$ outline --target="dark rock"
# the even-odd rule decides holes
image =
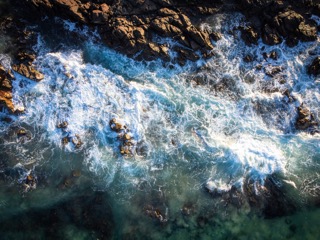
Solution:
[[[298,45],[299,41],[297,37],[295,37],[289,36],[286,40],[286,44],[290,47],[294,47],[294,46]]]
[[[11,91],[0,90],[0,104],[4,104],[4,106],[5,106],[12,112],[14,112],[14,106],[12,100],[12,95]]]
[[[69,137],[63,137],[61,141],[62,143],[62,145],[67,145],[70,141]]]
[[[259,37],[258,32],[252,27],[244,27],[246,28],[242,28],[241,31],[242,35],[241,33],[242,40],[243,39],[247,45],[256,44],[257,44]]]
[[[310,75],[314,75],[316,76],[320,74],[320,57],[318,57],[320,56],[316,57],[308,67],[308,72]]]
[[[83,143],[79,135],[77,134],[74,135],[76,136],[72,138],[71,141],[74,145],[76,148],[80,148],[83,144]]]
[[[278,53],[276,51],[272,51],[269,55],[269,57],[273,59],[273,60],[277,60],[278,58]]]
[[[77,189],[77,191],[67,196],[61,197],[61,201],[55,202],[35,208],[30,208],[7,219],[1,218],[1,223],[0,230],[2,234],[2,238],[6,239],[8,235],[4,235],[10,232],[9,240],[14,232],[18,230],[28,234],[31,230],[35,234],[39,233],[44,239],[66,239],[65,231],[59,229],[63,226],[72,226],[73,229],[88,233],[89,238],[105,240],[108,239],[113,239],[114,225],[112,210],[110,205],[109,198],[106,192],[97,192],[90,189]],[[34,227],[35,225],[39,231],[35,230]],[[15,220],[15,224],[11,223]]]
[[[267,24],[266,24],[263,29],[262,34],[262,38],[263,42],[269,45],[275,45],[281,43],[281,41],[282,41],[278,32]]]
[[[264,181],[264,185],[262,185],[258,182],[254,182],[253,180],[245,180],[243,188],[246,197],[249,204],[251,208],[259,210],[267,218],[272,218],[285,216],[294,213],[296,207],[294,203],[291,199],[286,196],[286,192],[276,181],[275,177],[270,175],[266,177]]]
[[[221,40],[222,36],[222,34],[218,32],[211,32],[209,35],[210,39],[215,40],[213,41],[217,41]]]
[[[68,124],[68,122],[66,121],[64,121],[60,123],[57,125],[57,128],[67,128]]]
[[[298,113],[298,117],[296,121],[296,128],[299,130],[307,130],[308,128],[318,126],[318,123],[316,122],[314,117],[310,110],[302,104],[301,106],[297,108]]]
[[[244,61],[248,63],[253,61],[253,56],[251,55],[246,55],[243,59]]]
[[[124,129],[125,129],[125,126],[119,122],[116,118],[112,118],[114,119],[111,119],[109,123],[110,127],[113,131],[119,132]]]
[[[164,223],[168,221],[168,220],[165,214],[164,215],[164,211],[160,210],[160,208],[156,208],[150,205],[148,205],[144,207],[144,211],[146,215],[157,220],[162,223]]]
[[[188,202],[189,203],[185,203],[181,209],[181,213],[185,216],[187,216],[194,215],[196,212],[196,207],[194,203]]]
[[[281,66],[273,66],[275,67],[270,67],[266,69],[265,70],[266,75],[271,76],[269,77],[273,77],[279,73],[283,70]]]

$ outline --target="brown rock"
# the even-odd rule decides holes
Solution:
[[[81,10],[84,8],[81,8],[81,2],[79,2],[76,0],[55,0],[57,7],[61,7],[61,8],[66,10],[66,14],[73,18],[74,19],[84,23],[88,22],[87,21],[85,17],[82,13]]]
[[[22,64],[14,65],[13,64],[12,69],[22,75],[32,80],[39,81],[41,81],[44,77],[44,75],[37,70],[32,66],[26,66],[25,64],[21,63]]]
[[[91,16],[91,22],[97,24],[103,24],[107,22],[108,20],[108,16],[109,18],[108,14],[100,10],[93,10]]]
[[[206,32],[201,32],[192,25],[191,25],[184,30],[186,35],[187,35],[202,47],[208,50],[212,50],[213,48],[213,47],[210,41],[209,34]]]
[[[302,104],[301,106],[297,108],[298,113],[298,117],[296,123],[296,128],[299,130],[306,130],[311,127],[316,126],[319,124],[315,121],[314,117],[309,108],[306,107]]]

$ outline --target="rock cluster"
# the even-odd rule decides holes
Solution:
[[[10,52],[13,57],[14,64],[11,67],[11,59],[4,65],[0,63],[0,103],[7,107],[11,113],[19,113],[24,111],[24,108],[22,107],[15,108],[12,102],[12,82],[15,78],[14,71],[32,80],[39,81],[43,79],[44,75],[37,70],[33,63],[36,57],[32,50],[30,50],[34,43],[34,37],[32,32],[26,30],[26,27],[23,21],[17,20],[10,17],[6,17],[0,20],[0,34],[4,34],[9,37],[11,42],[6,46],[5,52]]]
[[[242,0],[240,4],[240,9],[247,17],[250,26],[244,29],[242,36],[247,43],[256,43],[259,35],[261,36],[264,43],[271,45],[280,44],[284,39],[289,46],[293,46],[297,45],[298,41],[313,41],[317,39],[317,26],[316,22],[310,19],[311,14],[319,15],[320,4],[312,1],[302,2],[303,1],[283,0]]]
[[[134,154],[134,150],[135,142],[130,131],[127,127],[127,126],[123,124],[118,120],[116,118],[112,118],[109,123],[111,130],[112,130],[118,133],[118,136],[120,140],[120,153],[125,156],[131,156]]]
[[[209,14],[215,12],[217,4],[221,4],[220,1],[209,1],[204,5],[194,1],[194,4],[187,4],[181,1],[161,0],[130,0],[108,1],[58,0],[34,0],[26,3],[30,7],[30,3],[36,11],[41,11],[47,15],[59,16],[65,18],[85,24],[98,26],[104,42],[109,46],[119,51],[139,60],[153,60],[159,58],[170,60],[173,55],[177,55],[173,59],[183,65],[188,60],[195,61],[202,57],[208,57],[212,55],[213,46],[211,41],[219,39],[219,34],[206,31],[197,27],[195,21],[191,20],[192,12],[190,14],[190,9],[194,9],[201,14]],[[178,44],[169,45],[167,40],[161,42],[161,39],[174,39]],[[176,53],[169,56],[169,49]]]
[[[74,134],[74,135],[67,129],[68,125],[68,122],[66,121],[62,121],[55,126],[60,129],[61,129],[65,136],[63,137],[61,142],[63,146],[67,145],[70,141],[76,149],[80,149],[83,144],[83,142],[79,134]]]

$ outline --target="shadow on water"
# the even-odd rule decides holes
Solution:
[[[1,239],[109,239],[112,237],[114,226],[111,208],[108,202],[108,194],[104,192],[96,192],[89,188],[78,190],[76,194],[56,203],[50,207],[27,209],[23,212],[15,215],[7,219],[2,219],[5,217],[1,215],[0,224]],[[47,201],[44,196],[43,201]]]

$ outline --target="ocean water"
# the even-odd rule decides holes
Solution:
[[[259,42],[259,46],[245,46],[240,37],[240,33],[233,28],[243,24],[241,15],[218,15],[209,19],[200,27],[223,32],[222,39],[214,43],[214,58],[180,66],[159,60],[151,62],[138,62],[102,45],[96,32],[56,18],[54,22],[66,32],[58,37],[52,30],[33,27],[39,32],[37,44],[33,47],[38,55],[35,64],[45,77],[41,82],[36,83],[16,73],[13,85],[13,101],[16,107],[25,107],[25,113],[11,116],[4,110],[0,114],[0,179],[1,239],[166,239],[319,239],[320,232],[318,228],[320,189],[320,135],[296,130],[297,108],[302,103],[310,108],[318,123],[320,116],[320,79],[307,74],[306,67],[320,51],[319,42],[301,43],[295,48],[280,45],[271,47]],[[285,194],[278,196],[277,204],[294,205],[294,211],[275,217],[266,216],[261,209],[253,207],[245,200],[234,203],[225,198],[225,194],[236,189],[237,193],[245,196],[249,183],[253,186],[255,196],[259,197],[269,179]],[[130,154],[121,155],[122,138],[125,131],[131,138]],[[120,134],[110,128],[110,119],[115,119],[125,127]],[[279,65],[282,71],[272,77],[265,74]],[[278,55],[276,60],[265,56],[274,51]],[[252,63],[242,60],[248,55],[253,57]],[[17,134],[23,128],[27,133],[24,137]],[[76,31],[81,40],[75,41],[73,36]],[[63,122],[68,122],[65,128],[56,127]],[[26,179],[31,175],[33,185]],[[43,18],[43,26],[49,20]],[[168,41],[171,46],[177,43]],[[3,59],[10,59],[2,54]]]

